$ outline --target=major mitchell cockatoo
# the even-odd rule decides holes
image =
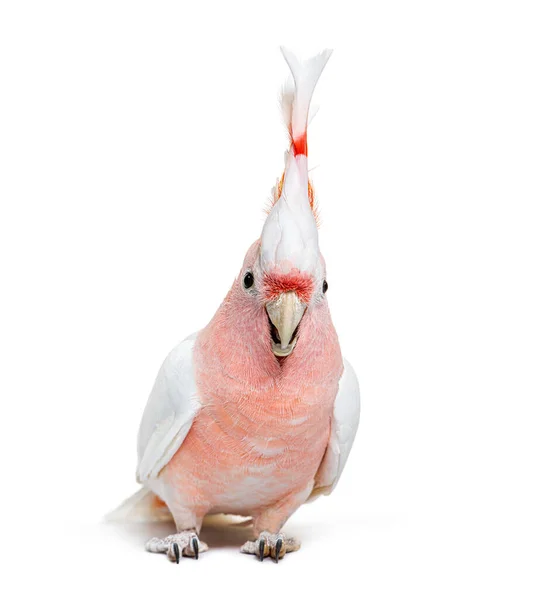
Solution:
[[[145,544],[148,551],[166,553],[171,560],[178,562],[182,556],[196,557],[208,548],[198,537],[205,515],[223,513],[252,517],[254,541],[245,542],[241,551],[277,560],[301,545],[280,531],[287,520],[302,504],[320,494],[330,494],[341,475],[355,437],[359,419],[359,394],[357,378],[351,366],[342,356],[328,307],[325,262],[319,250],[313,190],[308,176],[307,131],[310,102],[316,83],[330,56],[330,49],[302,63],[285,48],[281,49],[292,75],[282,94],[282,107],[291,139],[283,175],[274,190],[274,202],[258,240],[248,249],[239,275],[208,326],[184,340],[165,359],[151,393],[139,428],[137,477],[143,488],[117,511],[122,515],[134,515],[140,506],[155,514],[166,504],[174,520],[178,532],[163,539],[153,538]]]

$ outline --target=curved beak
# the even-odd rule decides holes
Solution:
[[[300,301],[296,293],[292,291],[280,294],[276,299],[271,301],[266,304],[266,309],[272,325],[272,348],[273,352],[276,356],[283,357],[288,356],[293,350],[296,343],[296,331],[299,324],[306,309],[306,304]]]

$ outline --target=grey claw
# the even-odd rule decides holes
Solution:
[[[260,539],[259,544],[259,557],[260,561],[263,561],[264,559],[265,541],[264,539]]]
[[[192,540],[192,544],[195,556],[195,559],[198,560],[199,556],[199,549],[198,540],[195,536]]]
[[[280,538],[279,538],[276,543],[275,550],[275,562],[278,563],[280,553],[282,546],[283,540]]]
[[[176,563],[179,564],[180,558],[180,551],[179,547],[177,543],[173,543],[173,550],[175,555]]]

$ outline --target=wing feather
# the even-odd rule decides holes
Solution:
[[[179,449],[190,429],[194,419],[200,407],[194,373],[193,350],[196,334],[193,334],[173,349],[165,360],[158,374],[144,412],[138,434],[138,456],[137,479],[140,484],[156,477]]]
[[[360,398],[358,381],[354,370],[348,361],[344,359],[344,370],[339,383],[338,393],[336,397],[330,437],[326,451],[316,476],[314,489],[310,496],[310,500],[322,494],[330,494],[335,487],[345,466],[358,428],[360,412]]]

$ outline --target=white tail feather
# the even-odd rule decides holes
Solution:
[[[106,521],[115,522],[135,522],[140,523],[147,522],[172,521],[172,516],[166,505],[158,501],[154,493],[143,487],[125,501],[117,508],[110,513],[105,517]]]

